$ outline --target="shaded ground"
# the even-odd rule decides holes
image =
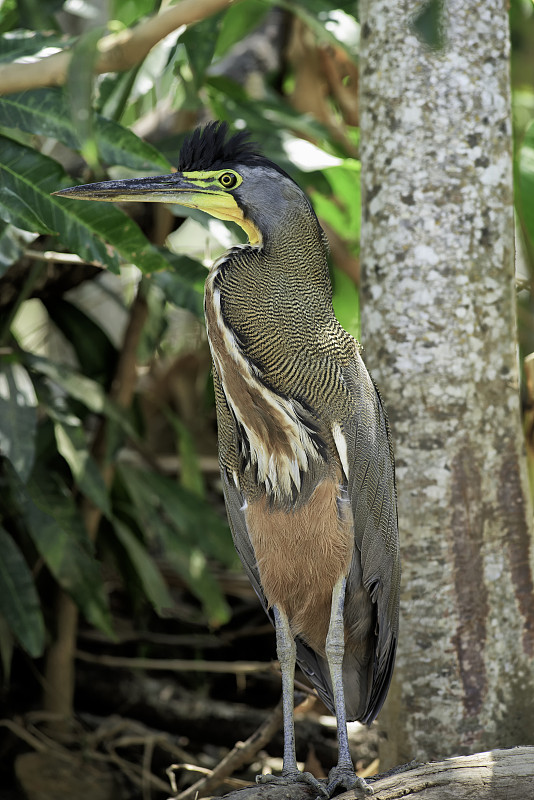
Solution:
[[[113,643],[91,629],[82,629],[79,633],[74,721],[61,724],[40,712],[39,680],[33,664],[19,653],[15,656],[10,690],[3,693],[4,721],[0,730],[0,800],[78,800],[118,800],[158,800],[178,794],[213,771],[222,760],[247,763],[215,788],[208,786],[204,794],[221,794],[250,783],[259,772],[280,769],[282,751],[281,716],[279,708],[280,678],[275,659],[275,635],[244,575],[224,575],[219,577],[234,614],[229,624],[211,633],[201,620],[196,602],[181,586],[175,586],[177,617],[162,620],[148,613],[135,630],[126,612],[127,600],[118,593],[113,599],[118,642]],[[300,690],[297,698],[304,701],[296,714],[297,758],[318,775],[323,776],[334,763],[337,755],[334,720],[326,718],[322,703]],[[359,770],[376,773],[377,732],[352,725],[353,757]],[[264,733],[259,751],[255,733],[260,727]],[[243,749],[235,744],[252,738]],[[179,764],[168,774],[168,767]]]

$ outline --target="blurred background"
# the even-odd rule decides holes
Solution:
[[[117,72],[94,72],[104,42],[117,50],[122,37],[147,32],[148,21],[173,7],[153,0],[0,0],[0,64],[13,67],[1,77],[0,127],[0,798],[132,798],[195,797],[189,788],[228,757],[235,775],[199,787],[200,796],[223,793],[281,765],[280,677],[275,663],[274,633],[237,561],[226,520],[217,466],[214,400],[202,305],[203,284],[209,264],[242,236],[238,229],[184,208],[151,204],[68,203],[49,194],[74,183],[171,172],[187,132],[212,119],[228,120],[233,130],[248,129],[262,152],[282,166],[307,191],[329,239],[335,312],[345,328],[359,337],[359,240],[358,17],[354,2],[244,0],[234,6],[197,1],[198,24],[180,25],[158,39],[146,57],[133,58]],[[516,193],[518,340],[523,372],[524,421],[530,464],[534,450],[534,310],[531,287],[534,264],[534,7],[531,0],[512,0],[510,9]],[[298,758],[320,776],[336,761],[335,723],[304,686],[297,726]],[[355,759],[360,775],[377,774],[379,728],[350,727]],[[21,66],[38,63],[44,75],[51,56],[60,58],[67,50],[73,54],[63,84],[31,78],[20,87]],[[265,737],[236,760],[231,748],[264,725]]]

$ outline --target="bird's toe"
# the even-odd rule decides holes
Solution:
[[[270,774],[256,776],[256,782],[261,784],[268,783],[272,783],[284,785],[290,785],[296,783],[304,783],[312,787],[319,792],[318,800],[324,800],[330,796],[326,786],[324,782],[318,779],[309,772],[302,772],[298,771],[294,772],[287,771],[278,776]]]
[[[327,785],[328,796],[331,797],[340,790],[354,790],[358,796],[368,796],[373,794],[373,788],[362,778],[356,775],[353,768],[338,765],[331,770],[329,774]]]

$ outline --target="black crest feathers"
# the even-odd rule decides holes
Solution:
[[[237,132],[228,138],[228,123],[215,121],[209,123],[203,128],[198,128],[184,141],[180,153],[178,168],[180,172],[218,169],[231,166],[238,163],[252,165],[267,161],[258,151],[256,146],[250,139],[249,133],[245,131]]]

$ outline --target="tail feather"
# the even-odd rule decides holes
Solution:
[[[392,637],[382,658],[375,653],[371,653],[370,657],[362,659],[361,655],[347,649],[344,660],[343,671],[343,681],[346,717],[348,721],[359,721],[366,724],[371,724],[378,714],[385,700],[391,680],[395,660],[396,638]],[[297,636],[297,659],[299,666],[311,682],[322,700],[332,713],[335,713],[333,692],[327,659],[319,655]]]
[[[332,713],[335,713],[333,692],[328,665],[326,659],[318,654],[298,636],[295,639],[297,651],[297,662],[299,666],[315,688],[319,696]]]
[[[346,717],[348,721],[367,721],[371,722],[374,716],[370,720],[366,719],[369,714],[369,701],[372,694],[373,664],[369,657],[364,663],[353,653],[346,651],[343,664],[343,681]]]
[[[376,713],[371,719],[367,719],[371,712],[370,697],[372,698],[372,660],[366,667],[362,665],[353,653],[346,652],[343,669],[343,680],[347,721],[360,721],[371,722]],[[321,699],[330,711],[335,715],[334,698],[328,664],[326,658],[318,654],[297,637],[297,660],[300,667],[313,685]]]

